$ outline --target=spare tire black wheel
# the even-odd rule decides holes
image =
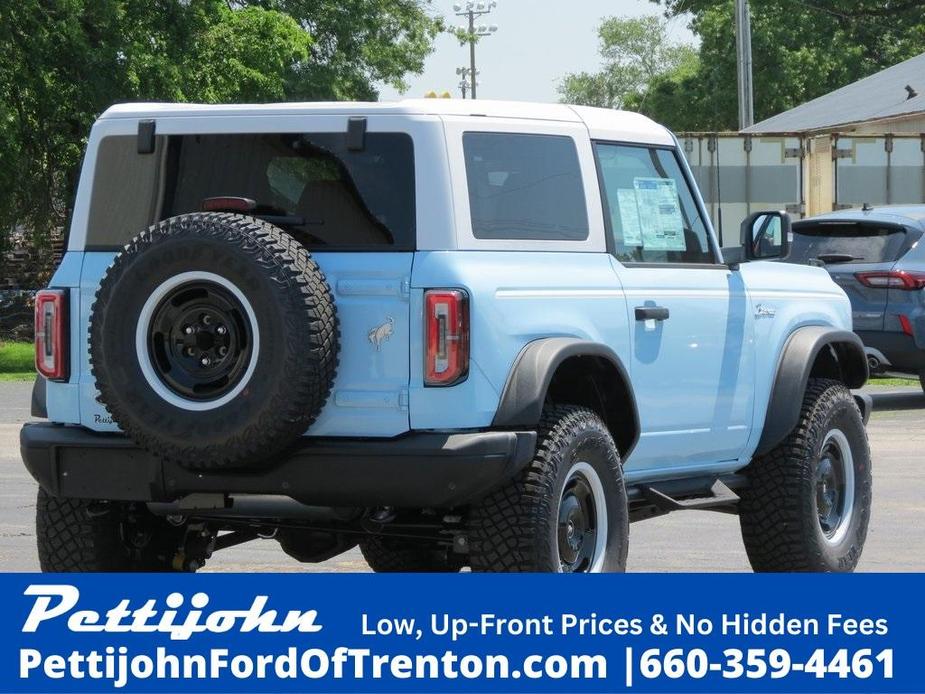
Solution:
[[[118,254],[101,283],[90,315],[90,363],[103,403],[120,428],[148,451],[193,470],[254,467],[271,460],[292,444],[315,420],[329,396],[337,367],[338,327],[333,297],[322,272],[304,248],[284,231],[257,219],[228,213],[193,213],[165,220],[137,236]]]

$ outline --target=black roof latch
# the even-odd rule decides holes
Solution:
[[[154,120],[140,120],[138,124],[137,141],[137,150],[138,154],[151,154],[155,152],[156,132],[156,125]]]
[[[346,145],[348,150],[353,151],[362,151],[365,147],[365,138],[367,126],[367,119],[364,117],[349,117],[346,138]]]

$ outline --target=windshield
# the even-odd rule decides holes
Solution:
[[[845,223],[847,224],[825,224],[795,227],[788,260],[799,263],[817,259],[827,264],[846,263],[871,263],[896,262],[908,249],[909,245],[906,230],[900,227],[888,227]]]

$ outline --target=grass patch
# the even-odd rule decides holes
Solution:
[[[868,383],[869,386],[882,386],[886,387],[893,386],[912,386],[917,387],[921,385],[918,379],[896,378],[871,378]]]
[[[36,377],[36,373],[34,372],[0,372],[0,382],[32,382]]]
[[[0,374],[17,374],[34,373],[34,345],[30,342],[9,342],[0,343]]]

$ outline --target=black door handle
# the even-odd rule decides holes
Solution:
[[[669,317],[669,309],[664,307],[654,306],[635,307],[635,320],[640,321],[652,320],[659,321],[666,321]]]

